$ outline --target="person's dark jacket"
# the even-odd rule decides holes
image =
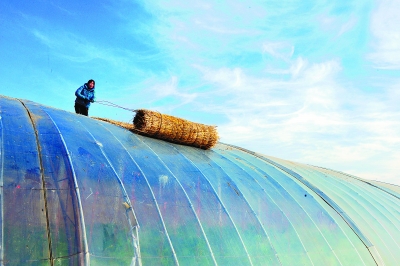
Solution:
[[[87,107],[85,108],[89,108],[91,102],[94,102],[95,97],[94,92],[95,87],[94,87],[91,89],[90,90],[86,83],[85,84],[78,88],[75,93],[76,97],[75,104],[77,104]]]

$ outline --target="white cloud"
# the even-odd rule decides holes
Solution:
[[[290,59],[293,55],[294,49],[293,45],[291,45],[287,43],[274,43],[268,42],[263,44],[263,53],[267,53],[273,56],[273,57],[281,59],[286,61]]]
[[[353,29],[356,24],[357,24],[357,19],[356,21],[355,17],[351,17],[348,21],[341,25],[341,27],[339,31],[338,36],[339,36]]]
[[[372,60],[377,68],[390,69],[400,69],[400,28],[397,26],[400,25],[400,19],[399,15],[400,11],[400,4],[398,0],[382,0],[378,2],[378,8],[372,13],[371,27],[371,31],[374,37],[374,51],[369,56],[370,60]]]
[[[41,31],[35,29],[32,30],[32,34],[45,45],[51,49],[52,49],[53,54],[73,62],[79,62],[77,63],[87,62],[91,60],[100,58],[110,60],[110,58],[114,58],[108,52],[93,45],[89,42],[83,40],[77,36],[73,34],[65,32],[61,34],[46,34]],[[117,59],[112,61],[118,61]]]
[[[338,124],[334,119],[328,119],[326,117],[338,109],[336,100],[340,98],[337,94],[342,89],[333,82],[332,78],[339,68],[337,62],[332,61],[321,64],[312,64],[303,70],[303,74],[300,78],[296,78],[286,81],[278,81],[267,78],[253,77],[249,75],[245,75],[240,69],[225,69],[204,71],[204,78],[211,82],[218,82],[224,93],[227,93],[226,101],[221,108],[217,105],[212,108],[217,111],[224,112],[231,120],[231,124],[227,125],[228,128],[243,125],[249,126],[255,132],[266,125],[273,125],[286,126],[293,135],[304,125],[314,124],[318,127],[317,123],[326,125],[329,124]],[[298,73],[298,68],[289,67],[294,72]],[[249,139],[254,139],[253,135],[249,135]],[[298,64],[298,60],[294,60],[294,64]],[[233,133],[230,138],[234,137]],[[229,88],[228,93],[226,88]]]
[[[180,104],[187,104],[191,102],[197,97],[197,93],[184,93],[177,89],[179,80],[176,76],[172,76],[170,80],[166,83],[156,85],[149,89],[155,93],[151,96],[157,99],[173,96],[179,98]]]
[[[383,178],[394,177],[400,177],[395,168],[394,160],[400,156],[400,149],[393,150],[393,146],[400,147],[400,113],[392,113],[393,104],[389,95],[399,95],[396,90],[382,90],[379,94],[364,95],[356,88],[343,87],[336,79],[341,70],[340,64],[334,60],[321,63],[311,63],[302,58],[292,60],[286,71],[291,78],[284,80],[256,77],[239,68],[210,69],[198,67],[203,73],[206,81],[218,84],[219,90],[211,92],[214,97],[220,93],[225,95],[224,102],[213,105],[207,104],[207,110],[226,115],[230,121],[218,127],[222,142],[234,144],[258,152],[287,159],[348,172],[365,178],[371,178],[381,172],[387,173]],[[390,158],[380,163],[381,158]]]

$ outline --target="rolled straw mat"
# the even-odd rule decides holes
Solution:
[[[219,137],[215,126],[206,125],[193,122],[180,118],[145,109],[139,109],[135,110],[136,114],[133,120],[133,124],[115,121],[113,120],[101,118],[94,118],[109,122],[123,127],[133,132],[143,135],[171,142],[196,147],[203,149],[210,149],[217,144]]]

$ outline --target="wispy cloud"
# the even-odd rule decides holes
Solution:
[[[181,89],[178,89],[178,84],[179,80],[176,76],[172,76],[170,80],[166,83],[156,84],[152,87],[148,89],[151,96],[152,100],[151,100],[153,108],[160,110],[168,110],[170,111],[184,105],[190,104],[197,98],[197,93],[185,92]],[[165,99],[169,99],[169,103],[166,107],[165,104],[158,104],[159,101],[165,102]]]
[[[375,38],[373,46],[374,50],[369,57],[374,63],[377,68],[388,69],[400,69],[400,31],[398,27],[400,23],[400,19],[398,15],[400,12],[400,6],[398,1],[388,0],[382,0],[377,3],[379,8],[372,14],[371,27],[371,32]]]
[[[366,178],[372,178],[379,173],[389,171],[384,167],[391,166],[392,180],[399,176],[393,166],[400,153],[392,147],[400,147],[400,110],[391,99],[395,94],[398,100],[399,94],[390,89],[384,89],[378,94],[365,95],[357,88],[346,87],[338,80],[341,70],[340,62],[334,60],[315,64],[301,58],[291,60],[291,64],[285,71],[291,78],[287,80],[279,80],[268,78],[255,77],[241,69],[202,69],[206,81],[217,84],[214,88],[220,88],[207,95],[211,98],[219,93],[225,95],[224,104],[209,104],[210,100],[203,108],[228,117],[228,122],[218,126],[223,142],[232,143],[254,150],[301,162],[362,174]],[[391,154],[383,164],[377,159],[384,154]],[[376,162],[366,164],[372,160]],[[397,108],[397,113],[392,111]]]
[[[82,39],[82,36],[78,36],[72,33],[67,32],[45,33],[39,30],[33,29],[32,32],[33,35],[51,50],[53,56],[57,56],[61,58],[72,62],[79,63],[88,62],[92,60],[99,59],[107,61],[107,62],[115,65],[119,65],[123,62],[125,62],[126,57],[121,55],[117,55],[117,51],[111,51],[98,46],[85,39]]]

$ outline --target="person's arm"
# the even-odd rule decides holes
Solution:
[[[84,90],[84,85],[80,87],[76,90],[75,94],[77,98],[78,97],[85,100],[89,100],[85,97],[86,96],[82,94],[83,88]]]
[[[95,93],[94,90],[91,98],[90,101],[93,102],[95,101]]]

